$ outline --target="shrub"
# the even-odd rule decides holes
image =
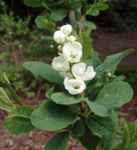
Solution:
[[[16,97],[11,97],[16,93],[12,93],[9,97],[10,92],[15,90],[8,90],[11,89],[10,83],[5,75],[3,77],[3,85],[6,85],[7,89],[1,88],[0,107],[8,112],[8,116],[5,122],[5,127],[12,133],[18,134],[30,131],[35,128],[43,130],[53,131],[56,132],[55,136],[49,141],[45,147],[45,150],[54,150],[58,149],[62,150],[66,150],[68,141],[70,136],[80,141],[85,148],[91,150],[91,149],[102,150],[112,150],[118,146],[113,144],[117,134],[117,130],[119,127],[119,120],[117,110],[132,99],[133,95],[132,87],[120,76],[116,76],[115,73],[117,67],[121,60],[131,53],[134,50],[130,49],[111,55],[102,60],[97,52],[92,48],[90,37],[90,32],[95,29],[95,25],[86,21],[86,15],[89,14],[97,15],[101,11],[108,7],[107,2],[102,0],[96,1],[93,4],[89,5],[83,0],[71,1],[62,1],[60,0],[55,2],[40,0],[39,1],[25,0],[25,3],[34,7],[44,7],[46,11],[46,15],[39,16],[36,20],[38,27],[44,28],[52,41],[56,50],[56,55],[53,59],[51,65],[43,62],[33,61],[24,62],[23,67],[34,75],[35,78],[41,78],[51,85],[50,86],[46,93],[46,99],[38,107],[34,109],[25,105]],[[60,27],[58,25],[58,21],[62,21],[63,17],[69,17],[68,21],[72,24],[66,24]],[[56,8],[56,10],[52,9]]]

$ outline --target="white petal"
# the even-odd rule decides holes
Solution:
[[[74,64],[72,67],[72,73],[76,79],[77,78],[78,78],[85,81],[91,80],[95,77],[96,73],[94,70],[93,66],[87,66],[87,64],[85,63],[77,63],[79,64]]]
[[[93,66],[88,66],[84,76],[85,80],[86,81],[94,79],[96,75],[96,71],[95,73]]]
[[[65,25],[64,25],[59,29],[66,35],[67,35],[71,34],[72,30],[72,26],[69,24]]]
[[[74,63],[79,62],[82,56],[82,45],[78,42],[74,42],[76,41],[72,42],[68,42],[64,44],[63,49],[63,54],[64,56],[69,62]]]
[[[72,67],[72,73],[74,76],[74,77],[78,78],[76,77],[82,76],[83,76],[83,75],[85,72],[86,68],[86,64],[84,63],[77,63],[79,64],[74,64]]]
[[[72,95],[80,94],[81,93],[86,89],[86,85],[85,85],[84,81],[77,79],[73,79],[65,78],[64,83],[65,89]]]
[[[62,72],[67,71],[71,68],[70,67],[69,62],[61,55],[62,56],[55,57],[52,62],[52,66],[55,70],[60,71],[64,71]]]
[[[66,39],[66,35],[61,31],[56,31],[53,36],[54,41],[59,44],[63,44],[64,43]]]

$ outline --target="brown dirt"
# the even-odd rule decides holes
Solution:
[[[124,67],[125,69],[129,68],[130,69],[137,69],[137,32],[107,32],[100,30],[96,31],[95,31],[92,36],[93,38],[93,44],[94,48],[98,51],[104,56],[124,50],[124,49],[133,48],[135,49],[135,52],[124,60],[121,67]]]
[[[130,103],[125,105],[121,110],[122,115],[121,113],[121,115],[129,121],[131,122],[137,119],[137,89],[135,92],[135,95],[133,99]]]
[[[0,150],[43,150],[44,145],[46,144],[48,140],[52,137],[53,134],[48,132],[36,130],[27,134],[25,134],[18,136],[16,136],[10,135],[5,129],[4,130],[2,125],[5,114],[1,111],[0,112]],[[137,50],[137,32],[115,33],[110,33],[102,31],[98,31],[93,34],[94,41],[93,42],[95,49],[102,53],[104,56],[110,54],[108,53],[113,53],[117,51],[122,50],[126,48],[136,48]],[[122,112],[124,112],[125,117],[126,117],[131,121],[137,118],[137,97],[135,97],[133,101],[129,104],[122,108]],[[135,53],[135,54],[131,56],[123,62],[127,65],[125,66],[131,66],[134,68],[136,67],[137,69],[137,53]],[[71,139],[69,145],[69,150],[82,150],[82,148],[80,144],[75,141]],[[29,103],[32,103],[32,100],[30,98]],[[35,101],[37,100],[33,101],[36,105],[37,102]]]

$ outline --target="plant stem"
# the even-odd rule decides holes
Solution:
[[[96,148],[98,141],[97,137],[93,136],[90,131],[89,129],[86,129],[85,135],[80,139],[81,144],[88,150],[96,150]]]

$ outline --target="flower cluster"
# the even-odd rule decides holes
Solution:
[[[56,31],[53,36],[54,40],[57,44],[59,44],[58,48],[59,50],[59,56],[55,57],[52,62],[52,67],[56,70],[60,72],[60,74],[64,76],[64,85],[66,90],[72,95],[74,95],[82,93],[86,88],[85,80],[86,81],[91,80],[95,77],[96,73],[94,70],[93,66],[88,66],[86,63],[82,62],[81,61],[83,53],[83,48],[80,42],[78,42],[76,36],[72,35],[72,33],[73,29],[71,25],[67,24],[68,25],[64,25],[59,29],[61,30]]]

